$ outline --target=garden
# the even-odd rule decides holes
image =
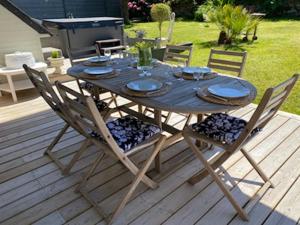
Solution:
[[[181,10],[180,1],[171,1],[166,3],[171,6],[172,11],[177,11],[176,16],[176,22],[174,28],[173,37],[171,43],[176,44],[191,42],[193,43],[193,52],[191,65],[196,66],[206,66],[211,48],[238,51],[247,51],[248,55],[243,78],[248,80],[256,86],[258,90],[258,95],[255,102],[258,103],[262,95],[267,88],[289,78],[291,75],[300,71],[300,47],[299,43],[300,23],[298,19],[298,6],[294,1],[290,1],[290,8],[285,5],[283,1],[258,1],[257,5],[253,5],[255,1],[251,1],[252,5],[244,6],[250,11],[251,7],[267,14],[264,19],[259,19],[258,23],[257,41],[251,38],[247,41],[243,41],[244,34],[247,30],[242,30],[234,36],[232,42],[228,43],[218,44],[220,32],[220,28],[216,22],[206,19],[207,15],[219,7],[224,7],[224,5],[231,5],[234,7],[243,3],[242,1],[231,2],[217,1],[200,1],[198,8],[196,2],[184,0],[186,7],[189,2],[193,2],[192,10],[194,17],[190,14],[184,15]],[[157,22],[152,22],[150,12],[151,8],[151,4],[144,1],[138,1],[142,4],[147,4],[145,15],[150,15],[145,17],[140,17],[140,22],[133,22],[125,28],[128,35],[133,35],[134,30],[144,30],[147,38],[156,38],[160,36],[159,30],[157,27]],[[300,86],[298,83],[293,92],[281,109],[293,113],[300,114]],[[166,35],[168,27],[168,22],[162,23],[162,33]],[[247,5],[247,0],[243,2]],[[143,15],[141,7],[141,15]],[[131,15],[131,19],[135,17]],[[198,14],[201,10],[201,15]],[[260,4],[259,2],[265,2]]]

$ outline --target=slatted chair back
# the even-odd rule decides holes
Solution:
[[[295,85],[299,78],[299,74],[295,74],[294,76],[282,83],[276,86],[277,87],[268,88],[263,96],[261,101],[248,123],[244,131],[236,142],[232,147],[232,150],[237,149],[243,144],[245,140],[251,136],[251,132],[255,129],[260,129],[264,128],[267,124],[277,112],[289,95],[292,89]]]
[[[22,65],[27,75],[39,93],[53,110],[59,114],[60,116],[64,118],[64,114],[62,113],[61,102],[61,101],[56,93],[53,88],[46,75],[42,72],[40,72],[31,68],[26,65]]]
[[[231,74],[237,75],[238,77],[242,76],[246,61],[247,56],[247,52],[241,52],[227,51],[211,49],[211,50],[207,66],[210,68],[227,72]]]
[[[175,23],[175,19],[176,15],[175,12],[172,12],[170,15],[170,19],[167,35],[167,42],[171,42],[173,34],[174,27]]]
[[[189,66],[190,64],[192,53],[192,46],[173,45],[167,45],[166,48],[164,55],[163,61],[168,63],[179,64],[183,65],[184,66]]]
[[[87,59],[88,58],[96,56],[100,55],[99,54],[99,53],[96,46],[92,45],[92,46],[85,47],[76,49],[77,48],[68,48],[67,51],[72,66],[76,65],[76,64],[81,62]]]

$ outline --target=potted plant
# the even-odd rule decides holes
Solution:
[[[48,58],[49,63],[50,61],[50,66],[55,68],[55,72],[54,73],[62,74],[62,72],[61,68],[64,64],[64,57],[60,55],[60,52],[58,51],[52,51],[51,53],[51,57]]]
[[[142,41],[143,42],[140,42],[136,43],[135,47],[137,48],[138,52],[138,67],[149,66],[151,66],[152,62],[152,50],[151,52],[152,47],[153,47],[151,43]]]

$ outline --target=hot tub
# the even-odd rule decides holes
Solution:
[[[108,17],[92,17],[90,18],[78,18],[56,19],[43,19],[43,25],[54,35],[48,40],[43,40],[43,46],[53,47],[62,49],[64,56],[67,56],[67,48],[78,49],[94,45],[96,40],[113,39],[120,39],[123,45],[124,39],[124,22],[122,18]]]

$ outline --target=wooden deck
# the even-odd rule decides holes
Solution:
[[[250,222],[244,222],[239,219],[230,204],[209,176],[193,187],[186,182],[189,177],[199,170],[200,164],[194,157],[184,141],[176,144],[163,152],[163,173],[159,175],[151,170],[150,175],[160,182],[160,187],[155,190],[146,189],[146,186],[140,185],[130,202],[115,223],[120,225],[131,224],[137,225],[146,224],[153,225],[160,224],[169,225],[190,224],[213,225],[217,224],[274,225],[300,225],[300,116],[279,112],[255,140],[247,144],[247,148],[275,185],[275,189],[270,189],[260,200],[250,214]],[[104,225],[104,221],[88,203],[78,194],[74,192],[76,184],[97,153],[96,149],[91,147],[76,165],[70,176],[62,176],[56,165],[50,161],[48,157],[42,155],[45,149],[57,132],[63,125],[63,121],[52,112],[42,99],[33,92],[24,92],[23,97],[19,97],[21,103],[13,105],[9,95],[0,98],[0,224],[7,225],[21,225],[32,224],[36,225],[77,224],[85,225],[92,224]],[[107,158],[92,179],[88,188],[100,204],[104,206],[107,213],[111,211],[130,183],[132,177],[122,165],[111,159]],[[229,188],[240,203],[245,204],[251,197],[255,196],[261,182],[260,178],[240,153],[236,153],[219,170],[220,175],[226,182]],[[83,139],[74,131],[70,130],[56,148],[58,154],[65,163],[71,158]],[[237,116],[249,118],[256,106],[252,105],[232,113]],[[143,162],[147,156],[147,149],[133,156],[135,162]],[[171,122],[180,126],[180,116],[173,116]],[[70,82],[69,86],[74,86],[76,82]]]

